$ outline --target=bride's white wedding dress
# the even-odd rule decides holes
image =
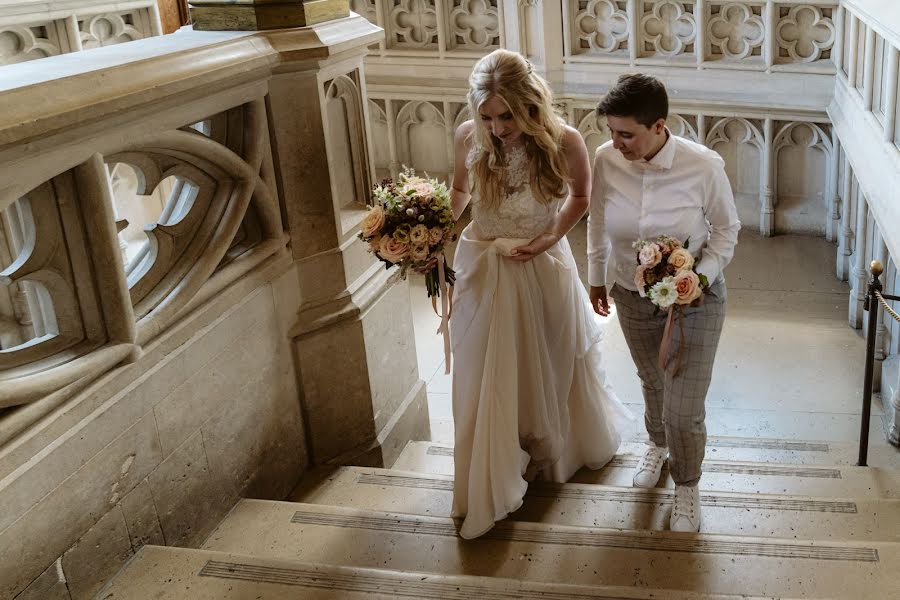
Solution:
[[[453,262],[457,273],[453,311],[450,322],[453,357],[453,412],[455,427],[455,472],[453,516],[465,518],[459,533],[464,538],[479,537],[521,505],[528,484],[523,476],[531,462],[545,480],[565,482],[582,466],[600,468],[614,456],[620,442],[618,429],[629,414],[615,397],[606,380],[600,354],[601,328],[579,277],[570,247],[566,239],[524,264],[508,259],[512,248],[525,244],[546,230],[560,208],[560,198],[545,206],[534,199],[528,180],[528,163],[524,149],[513,149],[507,158],[509,192],[497,207],[484,206],[473,196],[472,221],[462,233]]]

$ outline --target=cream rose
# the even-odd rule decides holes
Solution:
[[[702,295],[702,287],[698,276],[693,270],[684,270],[674,276],[675,291],[677,292],[677,304],[690,304]]]
[[[424,261],[428,259],[430,251],[428,245],[413,245],[409,252],[409,257],[415,261]]]
[[[428,228],[424,225],[420,224],[415,226],[410,230],[409,239],[412,244],[420,244],[426,243],[429,239],[429,233]]]
[[[440,242],[443,238],[444,234],[443,228],[435,226],[429,229],[429,242],[432,244],[436,244]]]
[[[639,260],[640,264],[649,269],[655,267],[660,261],[662,257],[662,253],[660,247],[655,243],[647,243],[639,252]]]
[[[678,248],[673,250],[668,259],[668,265],[673,266],[677,271],[690,270],[694,264],[694,258],[690,251],[683,248]]]
[[[383,236],[380,243],[379,254],[384,260],[396,264],[402,261],[409,253],[409,243],[399,241],[390,236]]]
[[[361,230],[364,237],[368,238],[380,233],[385,221],[384,211],[380,205],[376,205],[371,208],[363,220],[361,226]]]

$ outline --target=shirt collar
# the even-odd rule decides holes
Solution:
[[[671,169],[675,155],[676,149],[676,142],[674,136],[668,128],[664,128],[668,137],[664,145],[651,160],[648,161],[642,158],[638,163],[644,167],[659,170],[666,170]]]

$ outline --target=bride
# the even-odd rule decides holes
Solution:
[[[599,347],[601,331],[593,313],[565,235],[585,213],[589,203],[591,179],[587,151],[580,134],[555,115],[550,88],[520,54],[499,49],[479,60],[469,78],[468,107],[475,118],[460,125],[455,136],[455,166],[451,193],[455,219],[472,202],[472,221],[463,231],[455,253],[456,282],[453,312],[450,321],[453,358],[453,414],[455,426],[455,471],[453,516],[464,518],[459,534],[466,539],[480,536],[521,506],[528,482],[536,476],[563,483],[581,467],[600,468],[614,456],[620,441],[616,423],[628,416],[606,382]]]

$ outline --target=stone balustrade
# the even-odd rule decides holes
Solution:
[[[340,460],[389,465],[409,439],[428,439],[428,416],[424,384],[418,377],[407,286],[373,260],[356,238],[372,181],[364,54],[383,33],[358,15],[308,28],[257,34],[189,31],[68,55],[0,68],[0,282],[0,576],[0,597],[42,593],[63,579],[70,598],[88,598],[143,542],[192,545],[242,496],[284,498],[309,463]]]

